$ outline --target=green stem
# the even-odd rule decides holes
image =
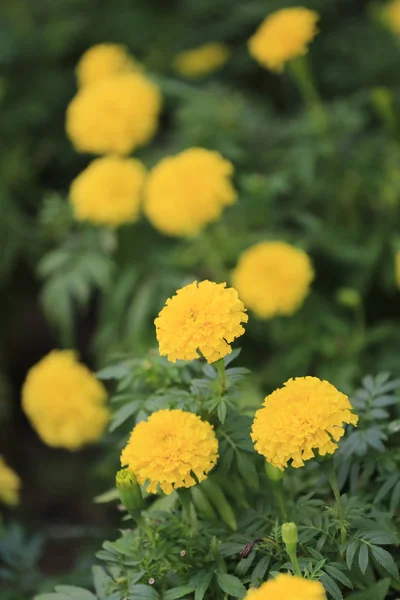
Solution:
[[[347,526],[342,502],[333,461],[334,460],[330,460],[323,464],[324,471],[333,492],[337,507],[340,524],[340,542],[342,546],[346,543],[347,533]]]
[[[281,514],[282,522],[286,522],[288,519],[288,515],[285,501],[283,491],[282,480],[278,480],[280,481],[275,481],[271,482],[272,484],[273,491],[280,514]]]
[[[288,546],[286,547],[287,551],[293,565],[295,569],[296,575],[301,578],[303,577],[302,574],[299,564],[297,556],[296,547],[293,549]]]
[[[226,379],[225,366],[224,359],[222,358],[215,362],[214,361],[214,365],[217,370],[219,376],[220,388],[220,394],[222,397],[225,393],[226,389]]]

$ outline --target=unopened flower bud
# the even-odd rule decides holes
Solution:
[[[283,523],[281,530],[282,534],[282,539],[285,545],[293,547],[297,545],[298,539],[298,532],[296,524],[293,522]]]
[[[284,471],[274,466],[267,461],[266,461],[265,465],[265,469],[267,476],[268,477],[270,481],[279,481],[283,478],[284,474]]]
[[[133,473],[129,469],[125,468],[118,471],[116,475],[116,484],[119,494],[121,502],[132,517],[136,519],[140,516],[140,512],[143,506],[143,499],[141,489]]]

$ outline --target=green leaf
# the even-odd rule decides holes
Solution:
[[[64,593],[72,599],[70,600],[96,600],[96,597],[90,591],[74,586],[60,585],[55,587],[56,592]]]
[[[189,585],[192,586],[195,591],[195,600],[203,600],[211,582],[214,573],[204,571],[200,571],[200,572],[190,579]]]
[[[236,598],[244,598],[246,594],[246,590],[241,581],[236,577],[232,575],[224,573],[217,573],[217,577],[218,583],[220,587],[225,593],[230,595]]]
[[[375,497],[374,502],[376,503],[381,501],[396,484],[399,478],[398,473],[396,472],[391,475],[381,487]]]
[[[359,540],[354,540],[349,543],[349,544],[346,551],[346,562],[349,570],[352,570],[351,569],[356,552],[359,544]]]
[[[200,484],[202,489],[204,490],[208,498],[215,507],[223,520],[230,528],[236,531],[237,529],[237,525],[235,515],[221,488],[215,482],[208,478]]]
[[[343,597],[339,588],[335,582],[329,575],[325,574],[321,576],[321,582],[324,586],[327,592],[332,596],[333,600],[343,600]]]
[[[194,486],[190,489],[193,501],[193,502],[197,510],[202,514],[205,519],[210,520],[214,520],[218,518],[212,506],[204,492],[199,486]]]
[[[247,574],[256,556],[256,550],[253,549],[251,553],[245,558],[242,558],[239,562],[236,567],[235,572],[239,577],[242,577]]]
[[[270,556],[263,556],[257,564],[253,571],[250,586],[253,587],[258,586],[264,578],[269,566],[270,560]]]
[[[380,547],[376,546],[371,546],[371,551],[373,556],[377,562],[379,564],[389,572],[394,578],[399,579],[399,573],[397,567],[393,558],[391,554],[386,550]]]
[[[54,592],[52,593],[46,593],[35,596],[33,600],[71,600],[71,597],[64,594]]]
[[[353,585],[349,578],[339,569],[331,565],[327,565],[324,570],[334,579],[335,579],[347,587],[348,587],[353,590]]]
[[[255,489],[259,489],[259,480],[257,471],[254,463],[254,459],[251,458],[246,454],[242,452],[238,452],[236,456],[237,463],[238,469],[240,474],[249,486]]]
[[[112,579],[105,571],[102,567],[98,566],[93,566],[92,568],[93,580],[96,593],[100,600],[108,600],[110,592],[110,589],[114,583]]]
[[[148,585],[142,584],[136,584],[131,588],[130,592],[130,596],[135,600],[157,600],[159,596],[156,590],[152,587]]]
[[[119,500],[119,494],[117,488],[113,488],[93,498],[93,502],[101,504],[102,503],[107,503],[112,501]]]
[[[163,600],[176,600],[183,597],[184,596],[193,592],[194,590],[195,589],[191,586],[186,585],[188,586],[182,586],[170,589],[163,595]]]
[[[370,586],[367,589],[353,593],[346,597],[346,600],[385,600],[390,587],[390,579],[389,578],[381,580],[377,583]]]
[[[225,422],[227,411],[226,404],[224,400],[222,399],[218,405],[217,412],[218,418],[222,424]]]
[[[125,422],[130,417],[138,410],[138,401],[133,401],[133,402],[126,404],[120,408],[113,414],[111,422],[109,428],[109,432],[112,432]]]
[[[368,550],[368,546],[365,544],[363,544],[360,549],[359,554],[358,560],[360,569],[363,574],[365,574],[365,572],[368,566],[369,560]]]
[[[399,504],[400,500],[400,481],[399,481],[393,490],[390,502],[390,511],[391,513],[395,513]]]

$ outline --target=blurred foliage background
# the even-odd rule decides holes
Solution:
[[[85,583],[84,551],[76,558],[74,548],[87,540],[90,551],[106,528],[118,522],[118,515],[90,503],[93,496],[105,488],[115,465],[109,465],[102,447],[75,454],[47,449],[30,428],[20,410],[19,391],[27,370],[53,347],[77,347],[84,361],[94,368],[106,364],[110,356],[123,352],[138,357],[155,345],[153,320],[167,297],[193,278],[227,281],[241,251],[260,240],[279,239],[304,248],[311,257],[317,274],[310,295],[297,315],[263,322],[251,317],[243,343],[242,363],[254,371],[246,393],[257,400],[290,377],[309,374],[325,378],[347,392],[364,372],[398,371],[398,343],[400,332],[399,294],[393,258],[400,247],[399,231],[400,215],[399,40],[379,22],[380,5],[354,0],[306,0],[302,4],[321,13],[320,32],[311,47],[309,62],[329,120],[329,129],[321,136],[290,73],[275,75],[261,68],[248,54],[247,41],[267,13],[291,4],[282,0],[134,0],[3,0],[0,9],[0,304],[0,439],[2,451],[24,480],[23,503],[12,517],[24,523],[28,534],[43,531],[44,554],[32,545],[32,556],[49,575],[76,571]],[[90,157],[77,154],[65,136],[65,109],[76,91],[75,66],[86,48],[101,42],[124,43],[162,90],[164,102],[161,124],[154,141],[135,154],[150,168],[162,157],[195,145],[217,150],[235,164],[235,185],[240,196],[236,205],[226,210],[222,219],[193,239],[179,240],[163,237],[144,220],[115,231],[74,224],[68,203],[69,182],[89,163]],[[213,40],[223,42],[231,49],[231,58],[221,70],[195,83],[176,76],[171,66],[177,53]]]

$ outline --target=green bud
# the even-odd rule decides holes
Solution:
[[[297,545],[298,539],[298,532],[296,524],[293,522],[289,522],[283,524],[281,528],[282,535],[282,539],[285,545],[289,547],[293,547]]]
[[[265,469],[267,476],[269,480],[274,482],[282,480],[284,475],[284,471],[274,466],[270,463],[266,461],[265,465]]]
[[[134,474],[127,467],[118,471],[116,475],[116,484],[119,494],[121,502],[133,518],[136,519],[140,516],[140,512],[143,507],[143,499],[141,489]]]
[[[336,294],[336,299],[338,303],[349,308],[355,308],[360,305],[361,301],[360,294],[356,289],[350,288],[340,288]]]

